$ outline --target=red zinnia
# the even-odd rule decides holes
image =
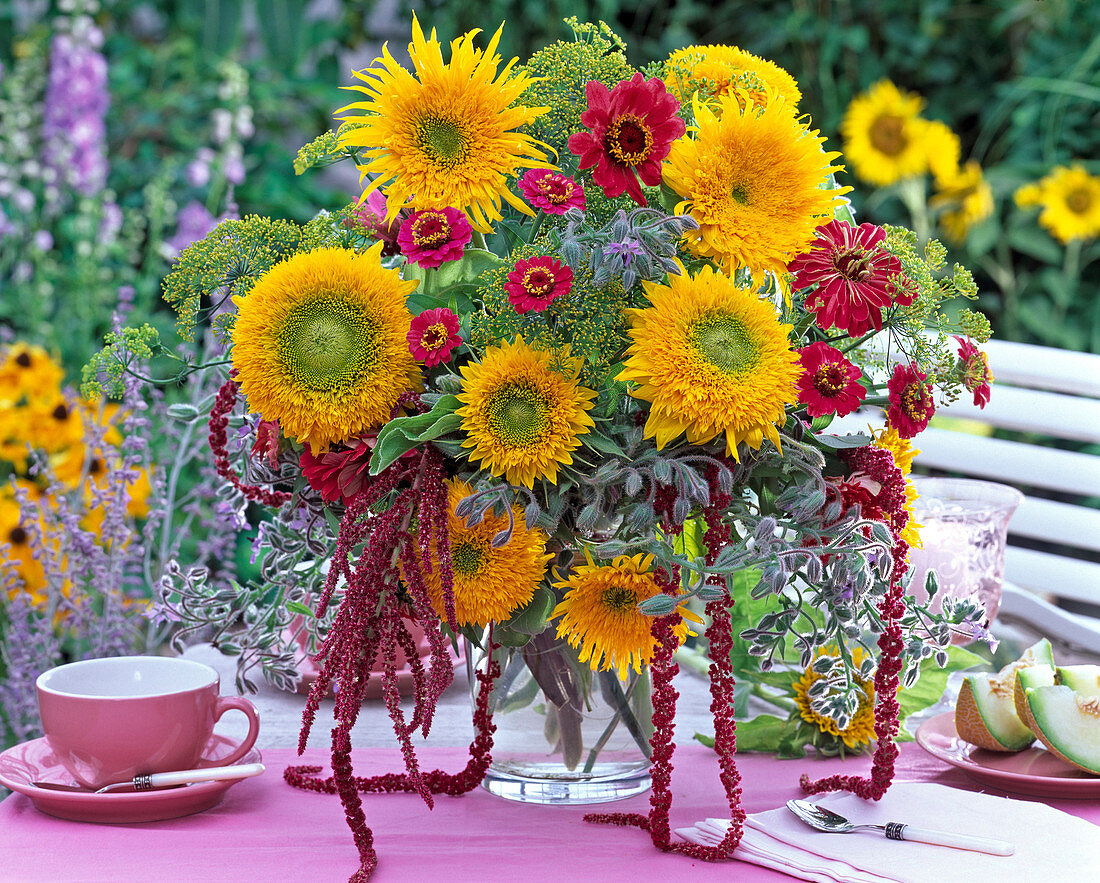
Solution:
[[[568,294],[571,289],[573,277],[571,269],[547,256],[539,256],[518,261],[513,271],[508,274],[505,286],[510,302],[518,313],[525,313],[532,310],[541,313],[555,298]]]
[[[889,396],[888,418],[890,426],[894,428],[902,438],[912,438],[925,429],[935,410],[931,387],[925,382],[927,375],[910,365],[898,364],[888,384]]]
[[[806,405],[809,416],[814,417],[829,415],[845,416],[855,410],[866,396],[866,389],[858,382],[862,372],[834,348],[822,342],[816,342],[800,350],[800,357],[803,373],[798,382],[799,401]]]
[[[430,209],[413,212],[407,221],[401,224],[397,237],[401,249],[407,260],[425,268],[436,268],[446,262],[460,259],[466,246],[472,238],[472,227],[465,215],[457,209],[448,207],[441,209]]]
[[[876,331],[882,329],[882,310],[894,303],[905,305],[911,304],[917,295],[916,287],[902,274],[899,260],[880,246],[885,237],[884,229],[868,223],[855,227],[843,221],[834,220],[817,228],[818,238],[808,251],[794,258],[787,267],[794,277],[793,287],[799,289],[817,285],[817,289],[806,298],[806,307],[815,313],[818,324],[823,328],[836,327],[853,336],[863,335],[873,327]]]
[[[660,185],[662,177],[661,163],[668,155],[672,143],[686,132],[685,122],[677,116],[680,102],[667,92],[664,82],[657,78],[646,80],[637,72],[631,80],[619,82],[611,91],[600,81],[589,81],[586,86],[588,109],[581,114],[581,122],[591,131],[572,134],[568,141],[569,150],[580,157],[580,170],[596,166],[591,178],[610,199],[626,192],[640,205],[646,204],[638,179],[650,186]]]
[[[989,368],[987,355],[977,349],[971,341],[957,336],[953,337],[959,344],[959,369],[965,388],[974,394],[973,403],[983,409],[990,399],[991,391],[990,383],[995,380]]]
[[[314,456],[309,445],[305,446],[300,456],[300,466],[303,474],[312,487],[319,492],[325,502],[342,501],[345,505],[349,504],[362,492],[369,477],[368,472],[369,461],[377,438],[377,432],[371,432],[351,442],[352,448],[341,444]]]
[[[571,178],[549,169],[532,169],[527,171],[519,181],[519,188],[530,204],[548,214],[561,215],[571,208],[585,209],[585,197],[583,188]]]
[[[407,337],[409,349],[414,357],[429,367],[448,361],[454,348],[463,343],[459,333],[460,324],[458,318],[450,309],[441,307],[428,310],[413,318]]]

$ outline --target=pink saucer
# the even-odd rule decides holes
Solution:
[[[116,824],[161,821],[204,811],[218,804],[228,788],[242,780],[214,781],[161,790],[97,794],[89,792],[65,792],[36,787],[31,783],[38,781],[60,784],[74,784],[73,778],[60,764],[43,737],[13,746],[0,754],[0,785],[29,797],[37,809],[44,813],[69,820]],[[229,757],[241,740],[215,734],[204,749],[202,760],[205,765],[216,766],[221,758]],[[255,748],[237,762],[252,763],[261,761],[260,752]]]
[[[1005,791],[1042,797],[1089,799],[1100,797],[1100,776],[1094,776],[1061,760],[1039,744],[1017,753],[998,753],[979,748],[961,739],[955,729],[953,712],[946,712],[925,720],[916,731],[916,742],[928,753],[964,771],[976,781]]]

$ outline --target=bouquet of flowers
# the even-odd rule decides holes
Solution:
[[[209,411],[209,436],[217,470],[241,494],[274,510],[256,542],[265,577],[253,591],[279,590],[280,607],[320,641],[301,745],[325,690],[338,683],[331,778],[299,766],[286,772],[291,783],[340,794],[367,877],[377,863],[360,791],[462,792],[476,786],[490,767],[496,718],[540,690],[548,735],[570,768],[600,760],[574,718],[601,695],[639,746],[652,770],[651,814],[597,814],[592,820],[645,826],[657,847],[711,860],[729,855],[741,837],[731,654],[741,642],[764,670],[792,657],[820,674],[806,692],[816,714],[843,727],[873,700],[874,775],[804,783],[808,792],[837,787],[879,797],[892,780],[899,682],[949,645],[952,631],[979,622],[981,610],[963,601],[936,615],[906,603],[906,552],[920,537],[911,519],[910,444],[942,401],[989,388],[977,346],[991,333],[985,318],[964,309],[947,318],[942,301],[976,294],[966,270],[943,268],[944,249],[905,230],[856,223],[835,176],[844,166],[798,108],[799,88],[785,70],[732,46],[692,46],[638,72],[627,63],[621,41],[607,27],[569,22],[576,36],[502,65],[498,30],[481,49],[476,31],[443,45],[414,19],[406,66],[389,52],[359,73],[341,127],[302,149],[296,170],[348,159],[362,172],[363,196],[341,212],[320,214],[304,226],[258,217],[228,220],[183,253],[164,290],[188,333],[209,317],[232,366]],[[734,826],[719,848],[673,843],[669,833],[673,654],[695,629],[706,637],[718,754]],[[436,701],[454,678],[447,642],[460,634],[478,651],[475,736],[467,768],[455,774],[419,769],[410,736],[431,726]],[[403,775],[353,777],[350,736],[375,659],[407,767]],[[829,435],[828,423],[863,404],[886,408],[885,425],[864,435]],[[160,344],[149,328],[124,331],[110,341],[117,371]],[[196,610],[197,581],[178,567],[162,586],[165,602]],[[730,611],[740,591],[770,608],[735,634]],[[398,702],[398,655],[409,658],[416,700],[409,720]],[[429,651],[417,653],[410,625],[424,629]],[[954,331],[967,346],[959,359],[948,337]]]

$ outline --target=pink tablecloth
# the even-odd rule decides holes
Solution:
[[[229,881],[240,883],[263,881],[324,883],[344,880],[356,868],[356,853],[337,797],[292,790],[280,777],[285,766],[298,761],[292,750],[266,751],[267,774],[232,786],[219,806],[200,814],[164,822],[113,826],[62,821],[37,812],[27,798],[17,793],[0,803],[0,879],[8,883],[39,881],[78,883]],[[375,881],[500,881],[529,878],[544,881],[736,880],[757,882],[790,880],[781,874],[741,863],[711,865],[656,851],[643,831],[585,824],[581,816],[592,807],[539,807],[508,803],[479,789],[461,798],[440,797],[431,813],[417,797],[406,795],[366,796],[364,802],[380,858]],[[870,759],[778,761],[762,755],[741,755],[738,762],[744,781],[744,804],[749,813],[774,808],[797,794],[800,773],[866,772]],[[677,747],[672,826],[685,826],[707,816],[727,816],[714,754],[694,742]],[[910,744],[903,747],[898,769],[898,780],[939,782],[957,787],[980,790],[971,780]],[[396,750],[364,749],[354,754],[357,774],[398,771],[401,762]],[[464,749],[432,749],[421,752],[423,768],[459,769],[465,762]],[[1052,805],[1100,825],[1100,806],[1095,801],[1047,800]],[[602,806],[615,811],[648,811],[647,796]],[[303,761],[326,764],[325,752],[310,750]]]

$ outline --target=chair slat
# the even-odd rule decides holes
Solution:
[[[991,340],[980,348],[986,352],[995,381],[994,386],[994,399],[997,394],[997,382],[1100,398],[1100,355],[1070,351],[1014,342]]]
[[[917,467],[940,469],[1011,484],[1038,487],[1086,496],[1100,496],[1100,457],[1079,453],[933,428],[929,428],[913,441],[921,452],[914,461]]]
[[[1100,401],[1056,393],[995,384],[990,401],[984,409],[979,409],[970,399],[965,397],[938,411],[935,420],[942,417],[975,420],[1000,428],[1024,432],[1034,432],[1054,438],[1100,443]]]
[[[1005,578],[1022,587],[1041,595],[1052,595],[1100,605],[1100,564],[1078,560],[1039,551],[1010,546],[1006,549]]]
[[[1009,536],[1019,536],[1056,543],[1081,550],[1100,551],[1100,510],[1034,497],[1026,497],[1009,522]]]

